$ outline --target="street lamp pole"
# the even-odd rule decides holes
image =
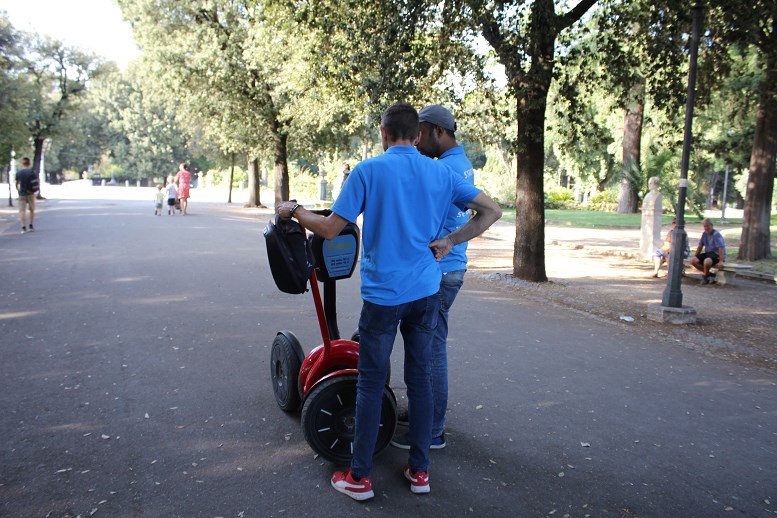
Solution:
[[[8,175],[9,193],[8,204],[9,202],[9,207],[13,207],[12,194],[12,190],[14,186],[16,173],[15,158],[15,151],[13,145],[11,145],[10,155],[10,159]]]
[[[672,243],[670,253],[670,261],[666,288],[663,294],[662,305],[667,307],[676,308],[682,308],[682,294],[681,285],[683,261],[683,253],[687,239],[687,235],[684,226],[684,214],[687,192],[687,181],[692,133],[693,112],[695,101],[695,86],[699,43],[701,31],[701,25],[702,9],[701,0],[697,0],[692,7],[693,13],[693,20],[686,111],[681,167],[676,214],[676,220],[677,224],[672,236]]]
[[[723,197],[721,205],[721,221],[720,219],[721,224],[726,223],[725,216],[726,206],[727,202],[727,198],[728,184],[731,167],[731,163],[727,163],[725,170],[725,177],[723,191]]]

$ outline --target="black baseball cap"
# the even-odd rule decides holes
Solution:
[[[439,105],[431,105],[426,107],[425,107],[418,112],[419,118],[419,122],[423,123],[424,122],[439,126],[450,131],[456,131],[456,123],[454,117],[450,111],[444,107]]]

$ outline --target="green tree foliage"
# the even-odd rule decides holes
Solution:
[[[457,68],[468,73],[478,69],[476,56],[469,47],[455,38],[440,21],[442,5],[420,1],[333,1],[312,0],[294,3],[296,19],[312,32],[309,65],[315,76],[319,94],[318,107],[309,112],[316,114],[323,108],[338,115],[335,137],[342,141],[350,135],[358,135],[362,143],[362,158],[366,158],[377,138],[377,124],[384,109],[394,102],[402,100],[422,105],[430,103],[441,104],[455,99],[457,92],[449,74]]]
[[[180,118],[189,126],[201,126],[205,134],[216,141],[223,152],[249,155],[249,161],[256,155],[256,149],[269,142],[274,150],[277,197],[288,197],[288,180],[286,151],[287,129],[279,115],[280,109],[270,78],[262,68],[249,66],[246,46],[251,41],[249,28],[256,19],[256,12],[242,2],[208,1],[195,4],[168,0],[158,1],[121,1],[119,5],[125,18],[133,23],[136,39],[144,53],[144,72],[154,79],[158,91],[175,102]],[[259,204],[256,196],[252,203]]]
[[[61,124],[74,109],[86,93],[88,82],[98,74],[102,65],[94,56],[64,45],[58,41],[29,35],[24,58],[26,73],[31,88],[26,109],[25,124],[33,143],[34,152],[33,167],[36,171],[40,171],[40,164],[46,139],[58,136]]]
[[[714,30],[724,44],[750,47],[758,52],[758,63],[763,75],[759,87],[759,101],[755,116],[755,127],[750,158],[744,216],[739,253],[740,259],[753,261],[771,256],[770,245],[770,225],[771,205],[777,157],[777,3],[773,0],[758,0],[742,3],[725,0],[720,0],[713,5],[711,16]]]
[[[22,35],[15,30],[5,15],[0,12],[0,156],[4,165],[12,148],[19,152],[25,148],[28,135],[24,124],[26,100],[29,93],[27,82],[22,74],[23,64],[22,58],[24,53]]]
[[[556,2],[552,0],[514,1],[463,0],[460,4],[446,12],[448,17],[484,38],[496,54],[498,60],[504,66],[510,95],[516,104],[517,132],[513,150],[517,158],[516,175],[516,234],[513,273],[517,278],[542,282],[547,280],[544,257],[544,207],[545,117],[547,98],[553,78],[556,59],[556,39],[564,32],[580,20],[597,0],[579,0],[571,9],[564,11],[565,2]]]
[[[648,106],[661,112],[657,117],[675,117],[684,100],[686,59],[685,51],[686,35],[689,23],[686,2],[610,1],[596,13],[579,37],[572,41],[569,51],[562,59],[564,65],[559,83],[559,100],[564,111],[559,118],[568,122],[559,126],[563,143],[574,146],[572,150],[561,149],[572,156],[574,162],[598,161],[601,165],[597,176],[600,189],[616,175],[620,180],[619,213],[636,212],[638,205],[638,191],[646,185],[647,179],[643,172],[643,132],[652,115],[645,110]],[[615,111],[623,112],[617,139],[607,128],[607,115]],[[606,149],[615,141],[621,143],[622,155],[617,168],[613,168],[616,159]]]
[[[149,78],[137,67],[133,66],[123,74],[116,73],[95,84],[88,99],[93,109],[105,123],[108,131],[104,137],[112,160],[118,167],[118,179],[140,180],[148,178],[162,179],[177,172],[179,162],[188,160],[187,138],[175,116],[175,104],[161,95],[147,84]]]

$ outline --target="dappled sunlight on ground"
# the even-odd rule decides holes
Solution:
[[[667,267],[663,267],[658,278],[652,278],[653,263],[639,258],[639,229],[584,229],[564,227],[546,227],[545,267],[549,283],[530,283],[512,278],[514,225],[500,222],[487,231],[485,235],[472,241],[468,250],[470,276],[496,282],[500,286],[518,291],[530,298],[548,301],[612,320],[619,320],[625,316],[635,319],[628,325],[640,328],[643,332],[680,333],[683,341],[690,340],[703,349],[710,347],[732,354],[746,354],[777,368],[777,344],[774,339],[774,331],[777,327],[777,288],[775,284],[738,277],[735,285],[699,285],[700,274],[691,269],[681,281],[682,304],[697,309],[697,323],[689,326],[675,326],[648,321],[646,317],[648,304],[661,303],[667,286]],[[693,228],[688,232],[692,243],[697,239],[701,231]]]

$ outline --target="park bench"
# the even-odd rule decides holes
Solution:
[[[719,269],[712,268],[711,271],[716,273],[716,279],[718,284],[725,285],[734,285],[736,282],[736,275],[739,273],[753,269],[751,265],[740,264],[736,263],[724,263],[723,267]]]
[[[718,285],[736,285],[736,274],[751,270],[753,266],[744,264],[725,262],[723,268],[718,269],[716,268],[711,268],[711,272],[716,274],[715,279]],[[688,272],[697,272],[699,271],[692,267],[689,260],[684,260],[684,275]]]

